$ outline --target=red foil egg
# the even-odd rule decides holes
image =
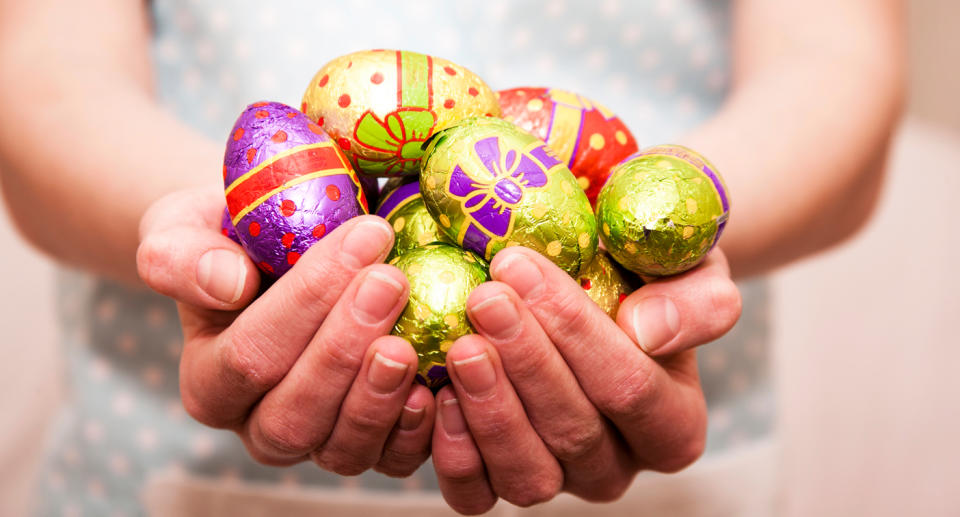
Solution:
[[[497,91],[503,118],[544,141],[569,168],[593,205],[612,167],[638,150],[636,140],[624,123],[606,107],[576,93],[557,89],[523,87]]]

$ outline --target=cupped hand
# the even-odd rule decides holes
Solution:
[[[437,395],[437,421],[433,433],[433,461],[446,502],[462,513],[482,513],[500,498],[523,507],[545,501],[564,490],[590,501],[611,501],[621,496],[639,470],[676,471],[695,461],[705,448],[706,410],[693,349],[726,333],[740,316],[740,297],[722,252],[716,249],[700,267],[678,276],[652,281],[631,294],[620,307],[616,323],[594,304],[574,280],[538,253],[517,246],[497,254],[490,267],[494,281],[479,286],[468,299],[468,315],[479,333],[460,338],[446,354],[452,384]]]
[[[288,465],[309,459],[336,473],[353,476],[371,467],[393,476],[409,475],[428,458],[435,403],[429,389],[412,384],[417,362],[415,351],[405,340],[387,335],[407,300],[408,284],[402,272],[382,263],[393,241],[393,231],[384,220],[371,216],[358,217],[344,223],[303,254],[295,266],[257,298],[261,277],[240,246],[219,232],[224,197],[219,190],[192,190],[175,193],[154,203],[141,220],[141,244],[136,257],[140,276],[153,289],[177,300],[185,341],[180,364],[181,397],[188,413],[205,425],[237,431],[253,459],[269,465]]]

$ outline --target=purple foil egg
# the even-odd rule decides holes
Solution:
[[[241,243],[249,256],[265,274],[276,279],[290,269],[310,246],[348,219],[368,212],[367,202],[357,176],[346,157],[325,132],[296,109],[277,102],[258,102],[248,106],[238,118],[227,140],[223,170],[227,212]]]
[[[238,244],[242,245],[232,221],[229,211],[225,206],[223,213],[221,224],[221,233]]]

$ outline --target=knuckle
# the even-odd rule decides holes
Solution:
[[[194,393],[192,389],[185,386],[181,388],[181,400],[185,411],[191,418],[204,425],[211,427],[218,428],[223,427],[223,423],[218,420],[208,406],[201,401]]]
[[[576,463],[597,451],[604,439],[604,431],[603,424],[596,420],[584,424],[580,422],[576,428],[549,438],[545,438],[546,443],[556,458],[565,463]]]
[[[342,292],[343,288],[346,284],[336,280],[344,278],[344,273],[351,273],[330,260],[323,259],[311,261],[310,269],[302,274],[289,275],[296,284],[290,291],[295,294],[290,298],[300,307],[309,307],[325,313],[329,311]]]
[[[387,449],[384,453],[380,461],[373,469],[390,477],[407,477],[413,474],[426,459],[428,453],[424,452],[413,453]]]
[[[455,461],[447,460],[445,461],[435,458],[435,469],[438,475],[454,485],[470,485],[479,481],[485,481],[482,465],[468,460],[461,460]]]
[[[324,469],[342,476],[355,476],[361,474],[370,468],[374,462],[338,447],[336,444],[328,444],[320,451],[312,455],[314,462]]]
[[[691,426],[689,431],[680,435],[674,442],[662,449],[656,461],[652,462],[651,468],[659,472],[668,473],[675,473],[689,466],[695,462],[703,455],[706,445],[706,432],[705,423]]]
[[[348,346],[344,340],[335,338],[333,339],[325,338],[321,344],[321,349],[324,355],[323,361],[325,368],[350,377],[354,377],[360,369],[366,349],[353,348]]]
[[[305,455],[316,447],[317,439],[309,433],[303,430],[303,426],[290,422],[281,413],[259,419],[257,424],[259,432],[259,438],[270,448],[288,454]]]
[[[577,292],[555,292],[549,294],[549,298],[545,306],[547,316],[553,328],[563,328],[574,329],[579,332],[587,331],[591,321],[588,317],[586,298]]]
[[[615,421],[634,421],[639,417],[643,417],[650,409],[652,395],[656,390],[656,376],[649,369],[635,369],[626,378],[614,384],[611,390],[599,398],[597,405],[605,415]]]
[[[520,483],[512,484],[508,493],[502,495],[503,498],[514,505],[525,508],[544,503],[550,500],[559,493],[560,487],[560,483],[555,479],[543,477],[539,478],[534,478],[525,483]]]
[[[286,374],[286,369],[281,367],[272,359],[270,355],[265,353],[252,341],[236,333],[232,333],[229,338],[220,344],[220,362],[223,366],[223,380],[227,385],[242,386],[257,393],[264,393],[278,384]]]
[[[617,476],[607,479],[603,479],[591,484],[588,488],[571,489],[570,492],[588,501],[600,503],[605,502],[612,502],[620,499],[630,486],[632,480],[632,476]]]
[[[351,431],[351,434],[356,437],[362,437],[375,436],[386,432],[394,423],[387,420],[387,413],[383,411],[377,411],[376,408],[365,407],[361,410],[353,409],[342,412],[340,417]]]

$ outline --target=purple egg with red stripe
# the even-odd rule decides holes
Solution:
[[[277,102],[259,102],[249,105],[238,118],[227,140],[223,172],[228,215],[246,252],[266,275],[277,278],[290,269],[310,246],[348,219],[368,212],[367,202],[357,176],[348,160],[325,132],[296,109]]]

